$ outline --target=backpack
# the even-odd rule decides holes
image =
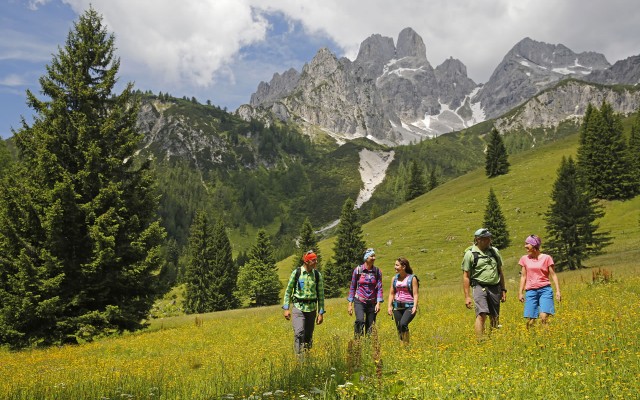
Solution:
[[[412,274],[408,274],[409,279],[408,282],[407,286],[407,290],[413,295],[412,284],[413,277],[415,277],[418,284],[419,284],[419,280],[418,277]],[[393,286],[394,291],[396,291],[396,284],[398,280],[399,274],[394,275]]]
[[[292,296],[294,295],[299,285],[299,283],[298,283],[301,273],[303,267],[297,267],[294,279],[295,283],[293,290]],[[320,298],[319,297],[319,285],[318,285],[320,278],[319,272],[315,269],[313,269],[314,280],[316,284],[315,289],[316,287],[316,299]]]
[[[480,255],[480,253],[476,251],[472,251],[470,250],[474,247],[472,245],[465,250],[465,254],[467,251],[471,251],[473,255],[473,260],[472,267],[474,270],[477,265]],[[493,248],[494,247],[489,247],[487,253],[491,253],[488,256],[494,258],[498,263],[498,257]],[[502,266],[498,266],[499,269]]]

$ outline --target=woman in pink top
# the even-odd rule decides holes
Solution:
[[[413,319],[417,311],[419,282],[413,272],[409,262],[406,258],[400,257],[395,261],[395,268],[396,274],[391,284],[388,304],[388,314],[394,317],[400,340],[405,344],[409,344],[409,324]]]
[[[556,299],[561,302],[561,295],[559,286],[557,276],[554,270],[554,263],[552,257],[546,254],[540,253],[541,239],[535,235],[529,235],[525,241],[525,248],[528,254],[521,257],[519,263],[521,270],[520,290],[518,295],[520,302],[524,302],[524,317],[527,318],[527,328],[531,327],[539,316],[542,324],[546,324],[548,320],[548,316],[555,313],[553,294],[551,287],[550,277],[554,284],[556,291]],[[526,290],[525,296],[522,294]]]

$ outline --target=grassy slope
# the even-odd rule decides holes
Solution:
[[[489,179],[481,168],[442,185],[433,190],[366,224],[363,228],[366,244],[377,249],[377,265],[387,276],[392,273],[395,257],[404,256],[410,260],[417,274],[424,278],[437,278],[428,281],[427,286],[439,286],[457,283],[460,277],[460,264],[463,250],[471,243],[473,232],[482,225],[489,189],[493,187],[507,222],[512,244],[501,252],[507,266],[505,270],[507,278],[515,279],[518,275],[517,261],[523,253],[522,243],[525,237],[534,233],[542,236],[544,248],[545,228],[544,214],[550,203],[550,194],[562,156],[571,156],[575,158],[578,136],[574,134],[562,140],[510,157],[511,169],[507,175]],[[606,266],[612,260],[629,265],[638,258],[640,196],[625,202],[605,202],[606,216],[600,221],[602,229],[608,229],[615,237],[613,245],[606,249],[607,254],[586,261],[588,266]],[[332,257],[333,238],[320,242],[320,248],[325,259]],[[288,276],[292,262],[290,258],[279,263],[281,271],[280,277],[284,281]]]

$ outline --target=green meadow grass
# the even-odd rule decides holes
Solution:
[[[575,154],[577,139],[575,135],[541,148],[511,157],[511,173],[489,180],[481,169],[455,179],[363,226],[366,244],[377,249],[377,264],[384,272],[387,293],[395,257],[407,256],[421,279],[419,313],[411,325],[411,346],[401,346],[385,304],[378,318],[376,334],[364,341],[358,352],[353,346],[353,318],[347,315],[345,298],[327,300],[325,322],[316,328],[314,347],[303,363],[293,356],[293,332],[278,306],[156,319],[148,330],[82,345],[14,352],[0,349],[0,399],[232,399],[248,398],[385,399],[622,399],[637,398],[640,379],[640,318],[640,274],[637,265],[640,258],[640,196],[626,202],[603,202],[607,213],[600,222],[602,228],[610,230],[615,239],[604,254],[586,261],[590,268],[559,273],[563,298],[548,326],[526,330],[521,305],[517,300],[518,258],[523,254],[522,241],[532,232],[545,237],[543,215],[549,203],[549,195],[561,157]],[[493,186],[507,221],[513,244],[502,252],[505,259],[508,295],[501,312],[501,329],[490,331],[487,340],[478,343],[473,332],[474,313],[464,307],[460,266],[462,252],[472,240],[472,232],[481,225],[489,188]],[[282,281],[288,277],[292,263],[290,258],[279,263]],[[319,243],[324,259],[331,257],[332,240]],[[608,281],[593,280],[594,272],[612,273]]]

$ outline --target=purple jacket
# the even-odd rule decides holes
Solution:
[[[353,302],[355,297],[362,302],[377,302],[382,303],[384,300],[382,284],[382,273],[377,267],[373,266],[371,270],[366,269],[366,264],[362,264],[354,269],[353,273],[348,297],[348,301]]]

